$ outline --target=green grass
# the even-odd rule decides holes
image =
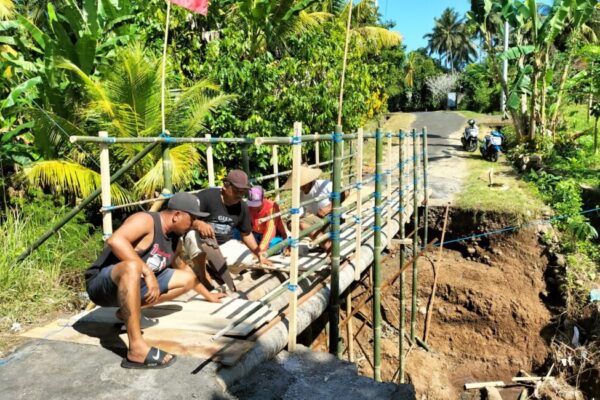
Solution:
[[[521,222],[528,221],[539,217],[543,210],[548,210],[532,186],[521,180],[503,155],[497,163],[486,162],[476,153],[466,161],[469,174],[466,178],[463,191],[458,196],[455,203],[457,207],[467,209],[474,209],[485,211],[503,212],[515,215]],[[494,187],[489,187],[489,173],[493,168],[494,174]]]
[[[72,310],[82,302],[78,294],[84,290],[82,272],[96,256],[102,245],[100,233],[90,234],[91,226],[83,221],[84,216],[80,216],[68,224],[20,264],[16,264],[15,260],[25,248],[62,217],[68,210],[64,208],[56,208],[52,202],[41,196],[29,201],[19,208],[5,210],[0,227],[3,233],[0,237],[0,247],[2,251],[0,258],[0,352],[7,341],[7,332],[14,322],[26,327],[47,315],[63,310]]]

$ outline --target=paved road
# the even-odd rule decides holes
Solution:
[[[414,113],[416,118],[412,125],[413,129],[420,130],[426,125],[428,132],[429,185],[431,189],[430,206],[442,205],[452,201],[455,195],[461,191],[464,180],[467,175],[465,153],[462,149],[460,139],[467,120],[456,112],[437,111],[435,112],[424,112]]]

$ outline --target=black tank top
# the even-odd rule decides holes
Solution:
[[[150,213],[154,223],[153,241],[148,248],[137,252],[140,257],[156,275],[171,265],[173,261],[178,242],[180,237],[176,235],[163,235],[160,213]],[[109,246],[105,245],[103,251],[95,262],[85,272],[85,277],[86,281],[97,275],[102,268],[119,263],[121,260],[114,254]]]

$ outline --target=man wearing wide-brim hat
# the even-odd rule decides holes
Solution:
[[[333,207],[330,199],[330,195],[333,191],[333,186],[331,180],[318,179],[322,172],[320,169],[300,166],[300,202],[306,202],[321,197],[323,198],[318,201],[312,202],[304,207],[302,216],[300,222],[300,229],[303,230],[322,221],[327,215],[331,213]],[[321,229],[311,233],[310,237],[314,239],[324,232],[327,228],[327,224]],[[324,250],[329,251],[332,242],[328,240],[320,244]],[[291,176],[281,188],[290,190],[292,187]]]

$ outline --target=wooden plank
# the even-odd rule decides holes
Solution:
[[[204,333],[179,329],[164,328],[157,326],[144,329],[144,339],[149,345],[158,347],[173,354],[205,359],[211,357],[225,365],[233,365],[247,352],[254,346],[254,342],[243,340],[223,337],[215,341],[210,341],[211,335]],[[35,328],[23,333],[25,337],[92,345],[118,349],[127,348],[128,344],[127,334],[121,332],[119,328],[109,324],[94,322],[78,322],[73,325],[68,325],[68,320],[57,320],[43,327]]]
[[[190,330],[208,333],[215,333],[234,321],[248,309],[254,306],[255,302],[242,299],[227,298],[223,303],[211,303],[206,301],[200,296],[195,296],[184,302],[179,299],[163,303],[143,310],[142,313],[145,317],[158,320],[158,326],[162,328]],[[277,312],[263,306],[249,318],[237,326],[229,334],[233,336],[246,336],[255,329],[269,321],[276,316]],[[116,308],[106,307],[99,307],[87,312],[82,313],[70,319],[71,325],[77,322],[88,323],[95,323],[114,324],[122,322],[115,317]],[[141,324],[144,328],[144,320]]]

